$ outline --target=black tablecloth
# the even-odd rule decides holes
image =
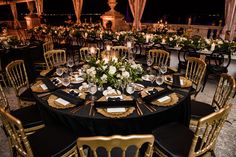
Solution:
[[[78,112],[74,113],[70,111],[73,109],[57,109],[53,108],[48,105],[47,101],[40,98],[35,94],[40,110],[46,124],[60,123],[70,128],[79,134],[80,130],[84,130],[91,136],[100,135],[104,135],[104,136],[108,135],[119,134],[123,135],[130,134],[136,134],[151,133],[153,129],[160,125],[175,121],[183,124],[187,126],[189,125],[190,115],[190,97],[189,92],[175,91],[183,96],[176,105],[168,107],[156,107],[156,112],[151,112],[143,105],[139,105],[144,115],[138,115],[136,111],[124,118],[109,118],[102,115],[96,112],[95,116],[89,116],[90,105],[83,105]],[[97,97],[101,97],[101,93],[97,92]],[[151,84],[146,82],[146,85]]]

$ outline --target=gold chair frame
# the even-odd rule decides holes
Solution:
[[[17,60],[10,62],[6,67],[6,71],[7,75],[10,80],[11,84],[15,90],[17,97],[20,95],[20,90],[24,87],[29,88],[29,83],[27,74],[24,62],[23,60]],[[19,102],[20,104],[20,99]]]
[[[148,57],[152,58],[153,62],[153,65],[161,66],[162,65],[167,65],[170,58],[170,56],[169,52],[165,51],[166,50],[156,49],[152,49],[148,51]]]
[[[17,156],[29,157],[33,157],[34,156],[29,142],[26,135],[25,130],[22,125],[21,121],[16,118],[4,110],[5,109],[0,108],[0,117],[2,121],[7,133],[9,136],[9,142],[10,146],[16,150]],[[78,155],[77,150],[75,145],[74,147],[67,152],[61,157],[71,156],[73,155],[77,157]],[[12,152],[11,152],[12,154],[14,153]]]
[[[214,150],[217,139],[218,136],[223,126],[224,122],[225,122],[230,111],[232,105],[230,104],[231,105],[227,105],[218,111],[211,114],[198,120],[197,127],[194,133],[194,138],[193,136],[192,142],[188,156],[189,157],[194,157],[202,155],[205,155],[205,153],[211,152]],[[158,154],[159,156],[163,157],[167,157],[167,155],[156,147],[154,146],[154,152]]]
[[[52,50],[48,51],[44,53],[44,57],[47,67],[47,69],[51,69],[57,66],[63,65],[66,64],[67,60],[66,58],[66,54],[65,50]]]
[[[53,41],[48,41],[44,43],[43,46],[43,52],[46,53],[48,51],[50,51],[54,49],[54,46]]]
[[[127,58],[129,56],[129,52],[127,47],[125,46],[114,46],[110,48],[112,49],[111,50],[115,51],[116,55],[120,57],[121,58]]]
[[[186,78],[192,81],[193,85],[195,87],[194,100],[200,91],[202,87],[203,79],[204,76],[206,71],[206,66],[207,66],[205,62],[202,59],[194,57],[188,57],[187,59],[188,63],[187,61],[187,66],[186,70],[185,75]]]
[[[89,47],[82,47],[79,52],[80,56],[80,60],[82,61],[86,61],[88,58],[87,57],[92,55],[89,53]],[[99,57],[100,59],[100,49],[99,48],[95,48],[96,53],[95,53],[98,59]]]
[[[97,148],[102,147],[106,149],[107,151],[108,157],[111,157],[111,152],[113,148],[117,148],[117,147],[122,149],[122,157],[125,157],[125,153],[128,147],[131,146],[136,146],[137,149],[135,153],[135,157],[138,157],[139,151],[139,150],[144,143],[148,143],[148,148],[146,149],[145,156],[143,157],[152,157],[153,151],[154,136],[152,135],[132,135],[126,136],[115,135],[107,137],[102,136],[88,137],[82,137],[78,138],[77,142],[78,150],[79,148],[79,153],[81,157],[86,157],[85,153],[84,152],[83,146],[87,145],[88,146],[89,146],[93,153],[94,157],[97,157],[97,151],[96,153]]]

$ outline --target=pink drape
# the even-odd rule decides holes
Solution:
[[[76,23],[80,24],[81,23],[80,19],[82,10],[83,2],[83,0],[72,0],[73,2],[75,14],[77,19]]]
[[[41,15],[43,12],[43,0],[37,0],[35,1],[36,3],[36,7],[38,15],[38,16],[42,16]]]
[[[144,10],[146,4],[146,0],[129,0],[129,4],[133,17],[134,17],[133,26],[136,30],[141,30],[141,20]]]
[[[21,25],[19,21],[18,20],[18,14],[17,10],[16,3],[11,3],[10,5],[14,20],[14,27],[17,28],[21,27]]]
[[[225,20],[224,33],[229,30],[230,32],[230,40],[232,40],[233,39],[236,27],[235,28],[236,24],[236,0],[225,0]]]

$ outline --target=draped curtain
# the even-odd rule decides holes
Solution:
[[[230,32],[230,40],[232,40],[234,35],[236,23],[236,0],[225,0],[225,20],[224,33],[229,30]]]
[[[72,0],[73,2],[75,14],[77,19],[76,23],[80,24],[81,23],[80,19],[82,10],[83,2],[83,0]]]
[[[26,1],[27,3],[28,10],[31,12],[28,14],[32,15],[34,10],[34,1],[31,1],[28,0]]]
[[[14,20],[14,27],[17,28],[21,27],[21,25],[19,21],[18,20],[18,14],[17,10],[16,3],[11,3],[10,5]]]
[[[36,3],[36,7],[38,15],[38,16],[42,16],[41,15],[43,12],[43,0],[37,0],[35,1]]]
[[[146,4],[146,0],[129,0],[129,4],[133,17],[134,17],[133,26],[136,30],[141,30],[141,20],[144,10]]]

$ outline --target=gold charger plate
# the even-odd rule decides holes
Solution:
[[[180,76],[180,80],[183,80],[183,85],[180,86],[183,88],[191,87],[192,85],[192,81],[188,80],[186,77]],[[167,77],[172,78],[172,76],[170,75],[166,75],[165,78],[165,81],[163,81],[167,84],[171,85],[174,83],[172,81],[168,81],[166,78],[169,78]]]
[[[135,107],[128,107],[130,108],[125,108],[125,112],[107,112],[107,109],[105,108],[96,108],[98,113],[99,113],[106,117],[113,118],[121,118],[126,117],[131,114],[132,114],[135,109]],[[123,96],[123,100],[132,100],[132,97],[131,96],[123,95],[121,96]],[[107,101],[105,96],[102,97],[96,101]],[[114,96],[113,94],[112,96]]]
[[[175,104],[179,101],[178,95],[176,93],[172,93],[168,95],[166,95],[170,97],[171,98],[167,100],[162,102],[159,102],[158,99],[154,101],[151,102],[151,104],[159,106],[165,106],[163,107],[171,106]]]
[[[31,88],[32,91],[35,92],[41,93],[42,92],[47,92],[48,90],[49,89],[45,90],[39,85],[44,84],[42,81],[43,80],[40,80],[38,81],[34,84],[33,85]]]
[[[47,101],[49,105],[50,106],[57,109],[66,109],[71,108],[77,106],[75,105],[74,104],[70,103],[66,105],[61,104],[57,102],[56,103],[56,99],[58,99],[58,97],[54,95],[50,95]],[[80,96],[81,99],[85,99],[86,95],[86,93],[82,93]],[[70,91],[70,89],[66,89],[63,91],[68,92]]]

